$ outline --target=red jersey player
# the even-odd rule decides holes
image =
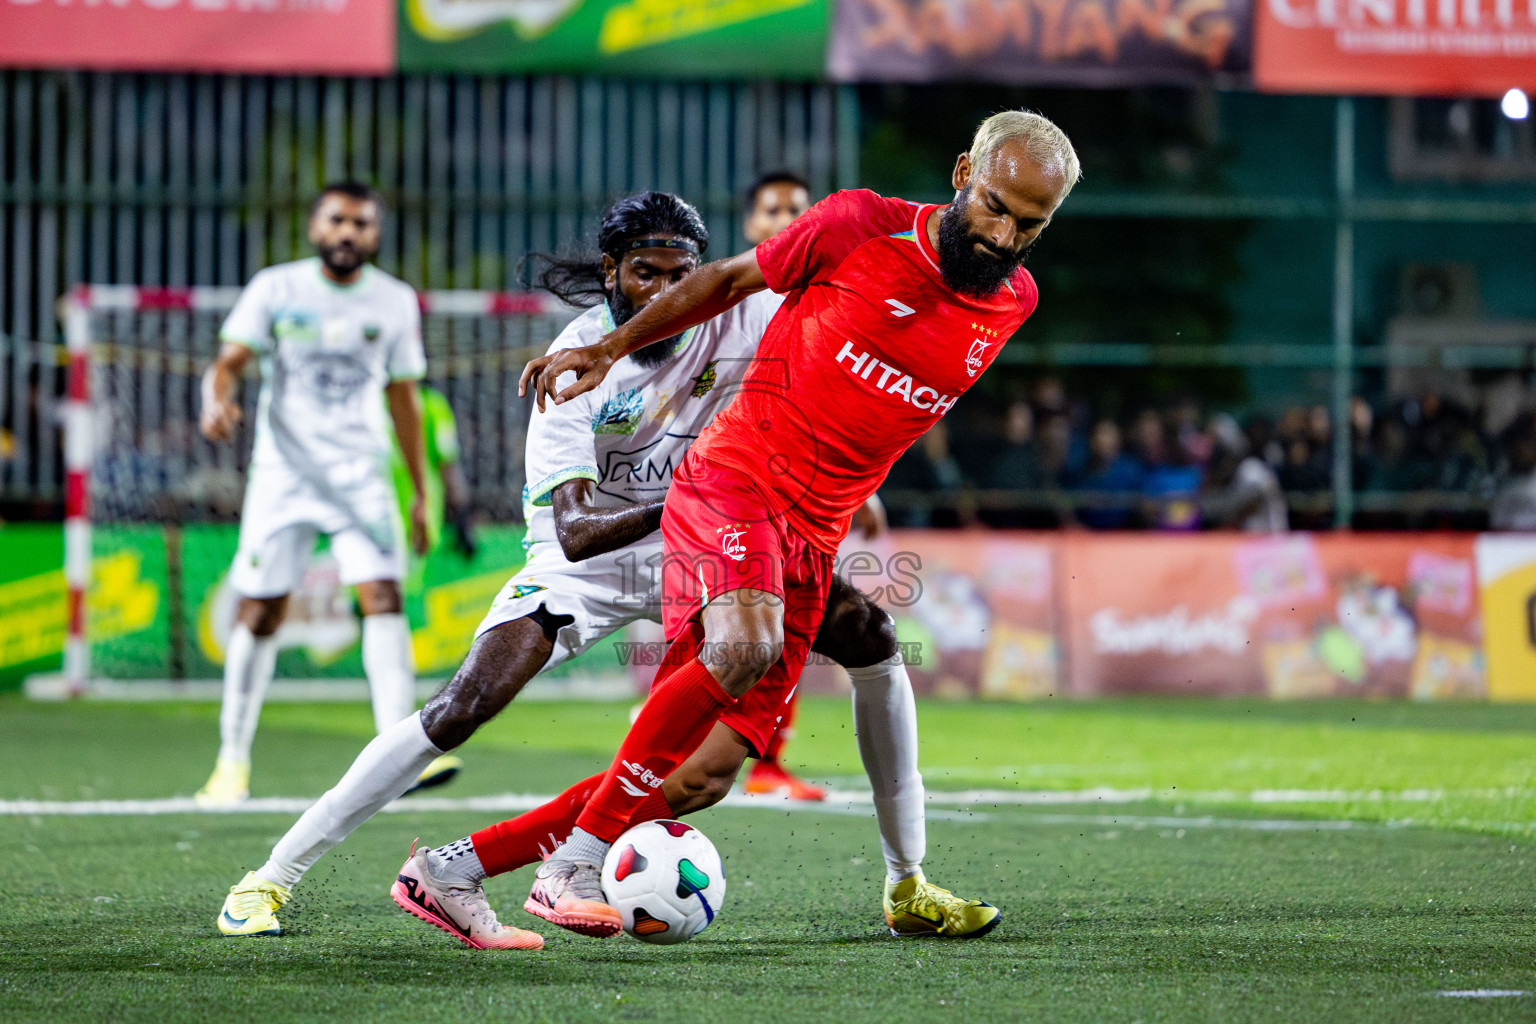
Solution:
[[[534,360],[523,373],[540,401],[563,402],[594,387],[622,355],[711,318],[765,287],[786,295],[736,398],[698,438],[674,479],[663,510],[663,617],[672,649],[647,702],[568,838],[539,869],[525,909],[569,930],[602,937],[619,931],[619,913],[602,899],[599,868],[608,848],[676,766],[695,750],[722,715],[746,724],[790,698],[821,619],[835,555],[855,509],[879,487],[895,460],[959,399],[1036,307],[1037,287],[1021,264],[1080,174],[1078,160],[1065,133],[1039,114],[1009,111],[985,120],[952,172],[955,200],[947,206],[920,205],[863,191],[837,192],[753,251],[702,268],[598,343]],[[977,900],[944,911],[938,934],[979,934],[996,923],[997,911]],[[893,931],[906,935],[931,902],[910,905],[911,892],[888,883],[884,907]],[[570,370],[578,380],[561,391],[556,381]],[[465,870],[464,882],[477,886],[484,873]]]

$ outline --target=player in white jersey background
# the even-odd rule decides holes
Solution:
[[[421,712],[382,734],[366,747],[343,778],[280,839],[266,862],[231,888],[217,925],[227,935],[275,934],[282,930],[275,913],[314,862],[379,809],[406,790],[426,763],[460,744],[510,702],[529,680],[636,618],[659,618],[651,558],[659,557],[661,500],[687,445],[729,397],[778,302],[771,298],[626,358],[613,372],[614,384],[554,415],[533,413],[526,445],[529,560],[496,598],[462,667]],[[892,870],[915,870],[923,855],[922,786],[916,767],[916,713],[889,617],[850,586],[839,581],[816,650],[855,668],[855,720],[877,798],[882,837]],[[626,320],[696,268],[709,236],[695,210],[672,195],[644,193],[618,201],[605,215],[599,237],[601,257],[549,258],[540,284],[589,310],[570,324],[551,349],[579,345]],[[479,886],[437,888],[422,868],[415,909],[473,946],[538,948],[538,934],[499,925]],[[705,749],[668,779],[664,794],[675,814],[700,809],[725,796],[750,749],[740,735],[722,725]],[[523,820],[524,843],[506,854],[536,860],[549,831]],[[479,863],[470,851],[446,849],[434,855]]]
[[[248,797],[251,747],[264,696],[275,670],[278,630],[320,534],[328,535],[343,583],[355,587],[363,618],[362,656],[380,732],[414,711],[414,666],[399,582],[404,573],[406,540],[389,473],[392,439],[385,416],[392,422],[417,496],[408,511],[411,542],[422,551],[426,542],[424,459],[418,383],[426,369],[415,290],[368,263],[378,250],[384,207],[377,193],[361,183],[341,182],[325,186],[312,208],[307,232],[318,256],[263,269],[248,284],[220,330],[221,350],[203,378],[201,429],[211,442],[231,441],[242,415],[236,391],[247,365],[259,359],[261,379],[254,444],[230,586],[240,595],[236,621],[226,648],[220,748],[213,774],[196,796],[205,806],[237,803]]]

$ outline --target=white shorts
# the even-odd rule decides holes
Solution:
[[[384,474],[370,466],[323,488],[285,466],[252,466],[243,506],[238,549],[228,579],[233,590],[247,598],[269,598],[290,594],[300,583],[319,534],[329,535],[343,585],[354,585],[375,580],[401,580],[405,569],[404,532],[394,491]]]
[[[599,641],[639,618],[660,623],[659,575],[662,547],[658,533],[647,541],[576,563],[566,561],[556,542],[535,542],[523,568],[502,588],[476,631],[476,639],[495,626],[526,616],[542,607],[551,615],[570,615],[575,621],[559,630],[545,671],[581,654]]]

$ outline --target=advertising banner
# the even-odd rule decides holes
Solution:
[[[0,527],[0,689],[16,686],[31,673],[59,671],[67,630],[67,590],[62,567],[64,533],[58,524],[9,524]],[[93,561],[89,630],[103,647],[114,647],[144,671],[164,673],[170,645],[164,604],[165,548],[159,527],[145,526],[117,530]]]
[[[1061,579],[1070,653],[1069,689],[1074,694],[1136,693],[1245,694],[1283,698],[1348,695],[1429,699],[1486,696],[1472,535],[1289,535],[1254,537],[1232,534],[1208,534],[1184,538],[1116,537],[1073,538],[1065,545]]]
[[[1355,695],[1422,699],[1479,698],[1489,695],[1472,535],[1201,535],[964,533],[898,531],[861,553],[845,548],[839,570],[892,613],[915,688],[922,694],[1012,699],[1120,694],[1246,695],[1291,698]],[[847,685],[837,669],[822,665],[804,679],[806,690],[827,692]],[[1531,562],[1522,583],[1536,593],[1536,543],[1524,549]],[[860,557],[868,560],[869,574],[848,571]]]
[[[16,685],[31,672],[56,671],[60,666],[67,624],[66,587],[63,571],[63,532],[59,524],[0,524],[0,691]]]
[[[1484,624],[1488,679],[1488,696],[1495,700],[1536,700],[1536,536],[1484,535],[1476,540],[1476,559]]]
[[[386,0],[113,0],[109,3],[65,0],[0,0],[0,66],[109,69],[377,75],[393,72],[395,51],[395,9]]]
[[[227,585],[227,574],[236,546],[239,530],[231,524],[185,527],[171,535],[157,526],[97,528],[92,586],[89,597],[93,676],[119,680],[218,679],[238,597]],[[404,587],[418,674],[446,676],[459,665],[494,595],[524,561],[521,527],[486,527],[478,532],[479,549],[472,560],[442,548],[423,561],[415,561]],[[360,620],[351,589],[341,584],[336,562],[322,540],[290,601],[287,617],[278,634],[280,675],[287,678],[361,678]],[[35,647],[46,648],[44,668],[56,671],[64,633],[64,588],[61,569],[54,568],[9,584],[0,583],[0,631],[10,637],[9,625],[31,626],[28,634],[17,633],[13,653],[0,646],[0,656],[14,661]],[[58,527],[53,525],[51,559],[62,558]],[[170,572],[167,538],[176,549],[180,569]]]
[[[844,545],[837,571],[891,613],[916,692],[925,696],[1006,699],[1133,694],[1536,700],[1536,536],[1428,534],[1185,535],[914,531]],[[234,526],[187,527],[172,534],[147,526],[98,530],[90,612],[96,677],[122,679],[218,679],[237,598],[224,581],[237,538]],[[445,549],[415,566],[405,588],[418,672],[422,677],[445,677],[457,667],[494,595],[522,563],[521,527],[486,527],[473,561]],[[0,684],[14,685],[22,672],[57,671],[64,638],[65,609],[59,526],[0,528]],[[288,678],[361,678],[359,621],[350,589],[341,585],[334,560],[322,545],[313,558],[279,635],[279,675]],[[658,628],[641,622],[558,671],[572,679],[631,680],[642,692],[665,648]],[[840,692],[848,686],[841,669],[813,658],[800,685],[807,692]]]
[[[832,79],[847,81],[932,81],[966,79],[1011,83],[1056,83],[1099,87],[1200,81],[1218,74],[1246,72],[1250,64],[1250,4],[1244,0],[974,0],[951,4],[936,0],[838,0],[827,66]]]
[[[1367,0],[1256,0],[1253,79],[1261,90],[1279,92],[1502,96],[1509,88],[1536,89],[1536,6],[1504,0],[1373,2]]]
[[[402,72],[515,73],[576,73],[684,78],[769,76],[812,79],[823,75],[830,0],[400,0],[399,64]]]

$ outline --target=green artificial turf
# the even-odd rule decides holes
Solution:
[[[1462,1000],[1441,991],[1536,990],[1531,773],[1536,767],[1536,709],[1498,706],[1115,701],[1084,704],[924,704],[921,709],[929,790],[1072,791],[1099,787],[1152,792],[1152,799],[1039,806],[961,800],[934,804],[927,866],[931,879],[1004,908],[1004,922],[990,937],[968,942],[893,940],[885,933],[879,907],[880,852],[873,822],[860,805],[824,810],[717,808],[695,818],[725,854],[730,893],[718,922],[690,945],[665,948],[568,936],[520,912],[528,871],[492,881],[488,892],[505,920],[542,931],[550,944],[539,954],[470,952],[394,908],[386,891],[412,837],[442,843],[496,817],[468,811],[382,814],[316,867],[283,914],[290,933],[278,939],[224,940],[212,928],[223,890],[262,860],[291,817],[268,814],[0,818],[0,1021],[752,1021],[1383,1021],[1536,1020],[1536,996]],[[203,781],[215,748],[216,708],[195,705],[41,706],[0,699],[0,799],[119,799],[187,794]],[[441,796],[550,791],[603,765],[628,720],[624,705],[519,704],[463,750],[469,770]],[[256,744],[256,795],[314,795],[332,782],[371,733],[366,707],[272,705]],[[789,756],[811,775],[852,789],[859,773],[843,701],[807,700]],[[1307,802],[1266,802],[1262,790],[1326,791]]]
[[[1287,814],[1419,823],[1518,835],[1536,830],[1536,706],[1325,701],[1286,703],[1251,700],[1144,700],[1033,703],[926,702],[921,711],[922,761],[930,790],[990,789],[1063,792],[1097,788],[1148,792],[1149,798],[1169,806],[1209,809],[1262,807]],[[216,704],[40,705],[0,696],[0,798],[113,799],[191,794],[207,776],[217,745]],[[519,702],[481,731],[463,751],[473,766],[453,793],[555,792],[608,761],[627,727],[629,707],[624,703]],[[254,795],[314,796],[335,780],[373,733],[372,717],[365,705],[275,704],[265,710],[255,749]],[[804,699],[788,759],[810,776],[865,789],[847,705],[837,698]]]

